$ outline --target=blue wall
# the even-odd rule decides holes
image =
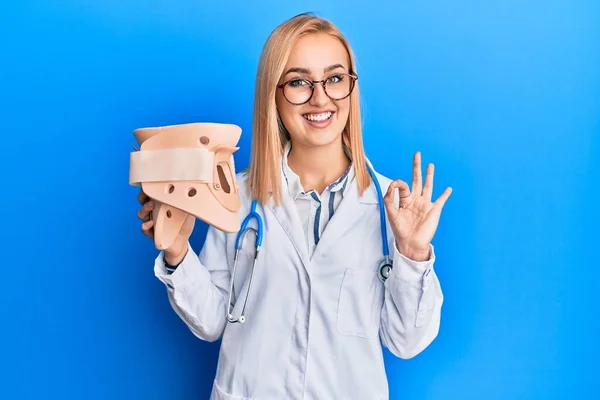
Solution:
[[[279,22],[307,9],[333,19],[349,37],[357,54],[364,105],[365,140],[368,153],[384,174],[410,181],[411,153],[420,148],[425,160],[437,163],[436,196],[449,184],[455,190],[445,209],[435,242],[439,258],[437,268],[446,297],[439,337],[426,351],[412,361],[386,357],[393,399],[563,399],[599,397],[598,362],[600,358],[597,285],[600,280],[596,233],[599,221],[600,41],[600,7],[598,1],[433,1],[376,3],[305,2],[299,7],[272,1],[202,5],[197,1],[78,1],[51,2],[15,1],[0,6],[0,112],[2,116],[3,286],[1,290],[0,399],[207,399],[219,346],[198,341],[171,310],[163,286],[151,273],[156,250],[139,231],[137,189],[128,185],[128,159],[135,127],[198,121],[233,122],[244,128],[241,151],[235,155],[239,168],[248,164],[254,75],[259,52],[268,34]],[[199,224],[192,240],[199,250],[207,227]]]

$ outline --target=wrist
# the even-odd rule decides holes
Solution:
[[[404,246],[396,242],[396,246],[400,254],[404,255],[406,257],[411,260],[419,262],[428,261],[430,258],[430,249],[428,245],[426,248],[417,248],[409,246]]]
[[[166,249],[164,252],[164,261],[170,266],[175,267],[179,265],[183,260],[187,254],[188,249],[186,245],[184,248],[178,251],[176,250],[170,249]]]

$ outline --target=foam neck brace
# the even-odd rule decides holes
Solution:
[[[139,150],[130,153],[129,184],[135,186],[139,186],[156,204],[151,217],[155,220],[154,231],[155,243],[158,249],[166,249],[171,245],[187,218],[195,217],[225,232],[238,232],[240,225],[239,212],[240,204],[233,153],[238,150],[237,144],[241,135],[241,128],[231,124],[207,123],[190,123],[185,124],[146,128],[141,128],[134,131],[134,135],[140,146]]]

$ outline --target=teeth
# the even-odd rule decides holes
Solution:
[[[309,120],[312,121],[318,121],[316,122],[324,121],[330,118],[332,114],[332,112],[324,112],[326,113],[314,114],[305,114],[304,117]]]

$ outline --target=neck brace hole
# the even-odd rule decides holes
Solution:
[[[222,166],[221,165],[217,165],[217,170],[220,183],[221,187],[222,187],[224,192],[229,194],[231,190],[231,188],[228,181]]]

